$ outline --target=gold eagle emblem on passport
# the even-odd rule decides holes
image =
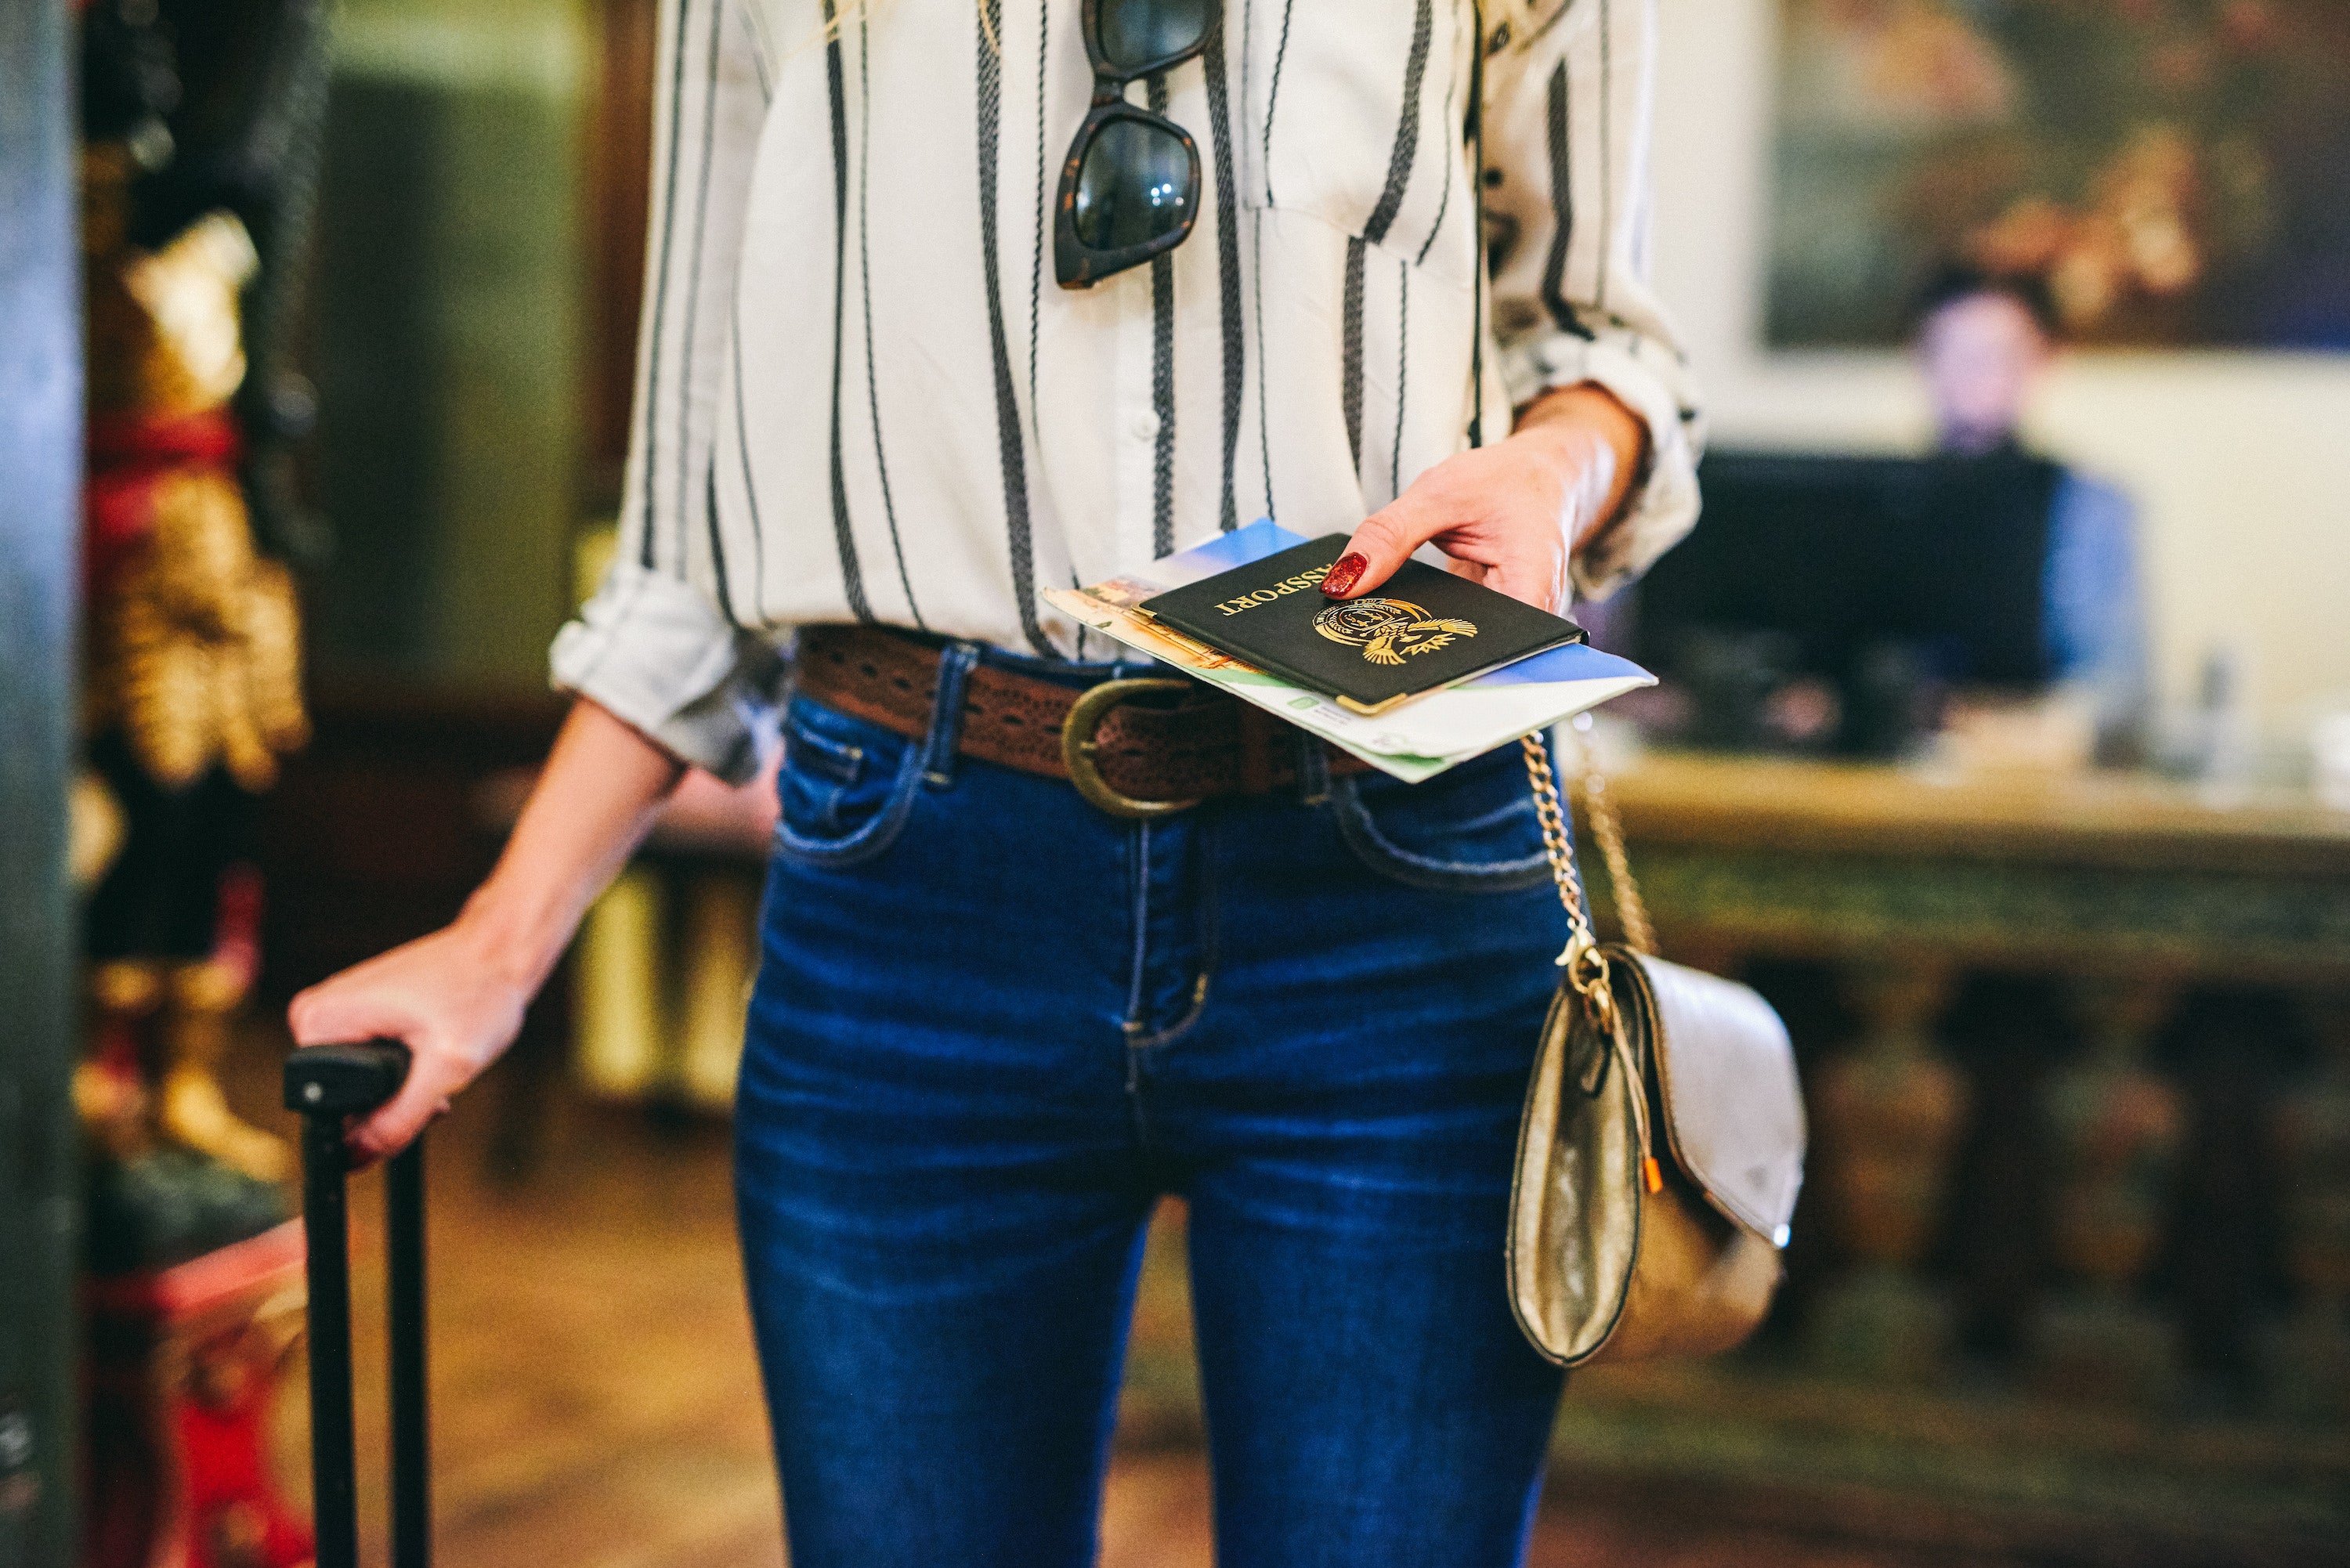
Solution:
[[[1432,652],[1450,645],[1458,637],[1474,638],[1478,631],[1473,622],[1457,618],[1431,618],[1421,606],[1399,599],[1369,597],[1330,604],[1316,614],[1313,623],[1319,635],[1335,642],[1360,649],[1365,660],[1377,664],[1401,667],[1409,657]]]

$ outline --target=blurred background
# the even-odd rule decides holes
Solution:
[[[1579,1375],[1563,1413],[1534,1560],[1548,1565],[2350,1563],[2350,9],[2336,0],[1659,0],[1654,267],[1708,401],[1707,516],[1638,591],[1586,613],[1594,636],[1665,677],[1590,727],[1668,954],[1752,980],[1786,1015],[1806,1073],[1814,1149],[1779,1306],[1753,1345],[1714,1362]],[[58,1176],[87,1205],[76,1315],[85,1366],[71,1400],[83,1458],[10,1435],[19,1399],[0,1366],[0,1540],[78,1464],[89,1563],[288,1564],[303,1559],[298,1265],[275,1075],[293,991],[447,919],[492,860],[562,711],[546,689],[546,646],[601,568],[624,456],[650,149],[654,0],[92,1],[43,47],[83,39],[81,242],[89,286],[90,652],[74,843],[92,936],[65,1053],[91,1164]],[[782,1546],[732,1238],[726,1131],[769,806],[698,778],[590,921],[513,1053],[435,1135],[432,1221],[441,1550],[450,1563],[776,1564]],[[1203,1437],[1190,1358],[1180,1204],[1167,1205],[1147,1262],[1104,1539],[1117,1568],[1211,1562]],[[171,702],[233,668],[243,698],[192,726]],[[362,1435],[381,1409],[362,1312]],[[167,581],[124,538],[185,559]],[[381,1276],[363,1218],[361,1300]]]

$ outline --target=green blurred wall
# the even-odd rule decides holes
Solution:
[[[319,209],[312,355],[321,394],[316,492],[337,542],[311,597],[321,673],[492,688],[542,685],[546,645],[569,606],[569,545],[582,491],[584,246],[581,138],[590,64],[585,0],[344,0],[337,23],[336,67]]]

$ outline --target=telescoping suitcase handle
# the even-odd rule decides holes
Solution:
[[[346,1119],[375,1110],[399,1092],[409,1069],[410,1053],[394,1041],[297,1048],[284,1067],[284,1103],[303,1116],[302,1146],[310,1355],[311,1442],[317,1568],[358,1568],[347,1181]],[[386,1179],[393,1568],[428,1568],[431,1554],[426,1355],[422,1139],[421,1136],[387,1164]]]

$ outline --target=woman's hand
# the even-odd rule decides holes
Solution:
[[[496,1059],[515,1037],[539,977],[496,954],[484,931],[462,919],[447,928],[380,955],[297,994],[289,1010],[288,1020],[297,1046],[385,1038],[401,1040],[411,1051],[411,1066],[400,1094],[354,1128],[348,1141],[357,1155],[370,1160],[400,1150],[450,1105],[450,1099]]]
[[[1619,513],[1645,454],[1647,427],[1608,391],[1586,384],[1548,392],[1521,411],[1513,433],[1496,445],[1460,452],[1427,471],[1389,504],[1360,524],[1322,586],[1331,598],[1353,598],[1378,587],[1418,548],[1431,542],[1453,559],[1452,570],[1545,610],[1563,612],[1571,597],[1570,563],[1575,552]]]
[[[587,908],[630,856],[684,770],[679,761],[590,700],[576,703],[494,872],[451,926],[354,967],[296,996],[287,1018],[297,1045],[385,1039],[401,1040],[412,1054],[409,1076],[400,1094],[352,1128],[348,1142],[364,1158],[396,1154],[512,1043],[529,1001],[558,961]]]

